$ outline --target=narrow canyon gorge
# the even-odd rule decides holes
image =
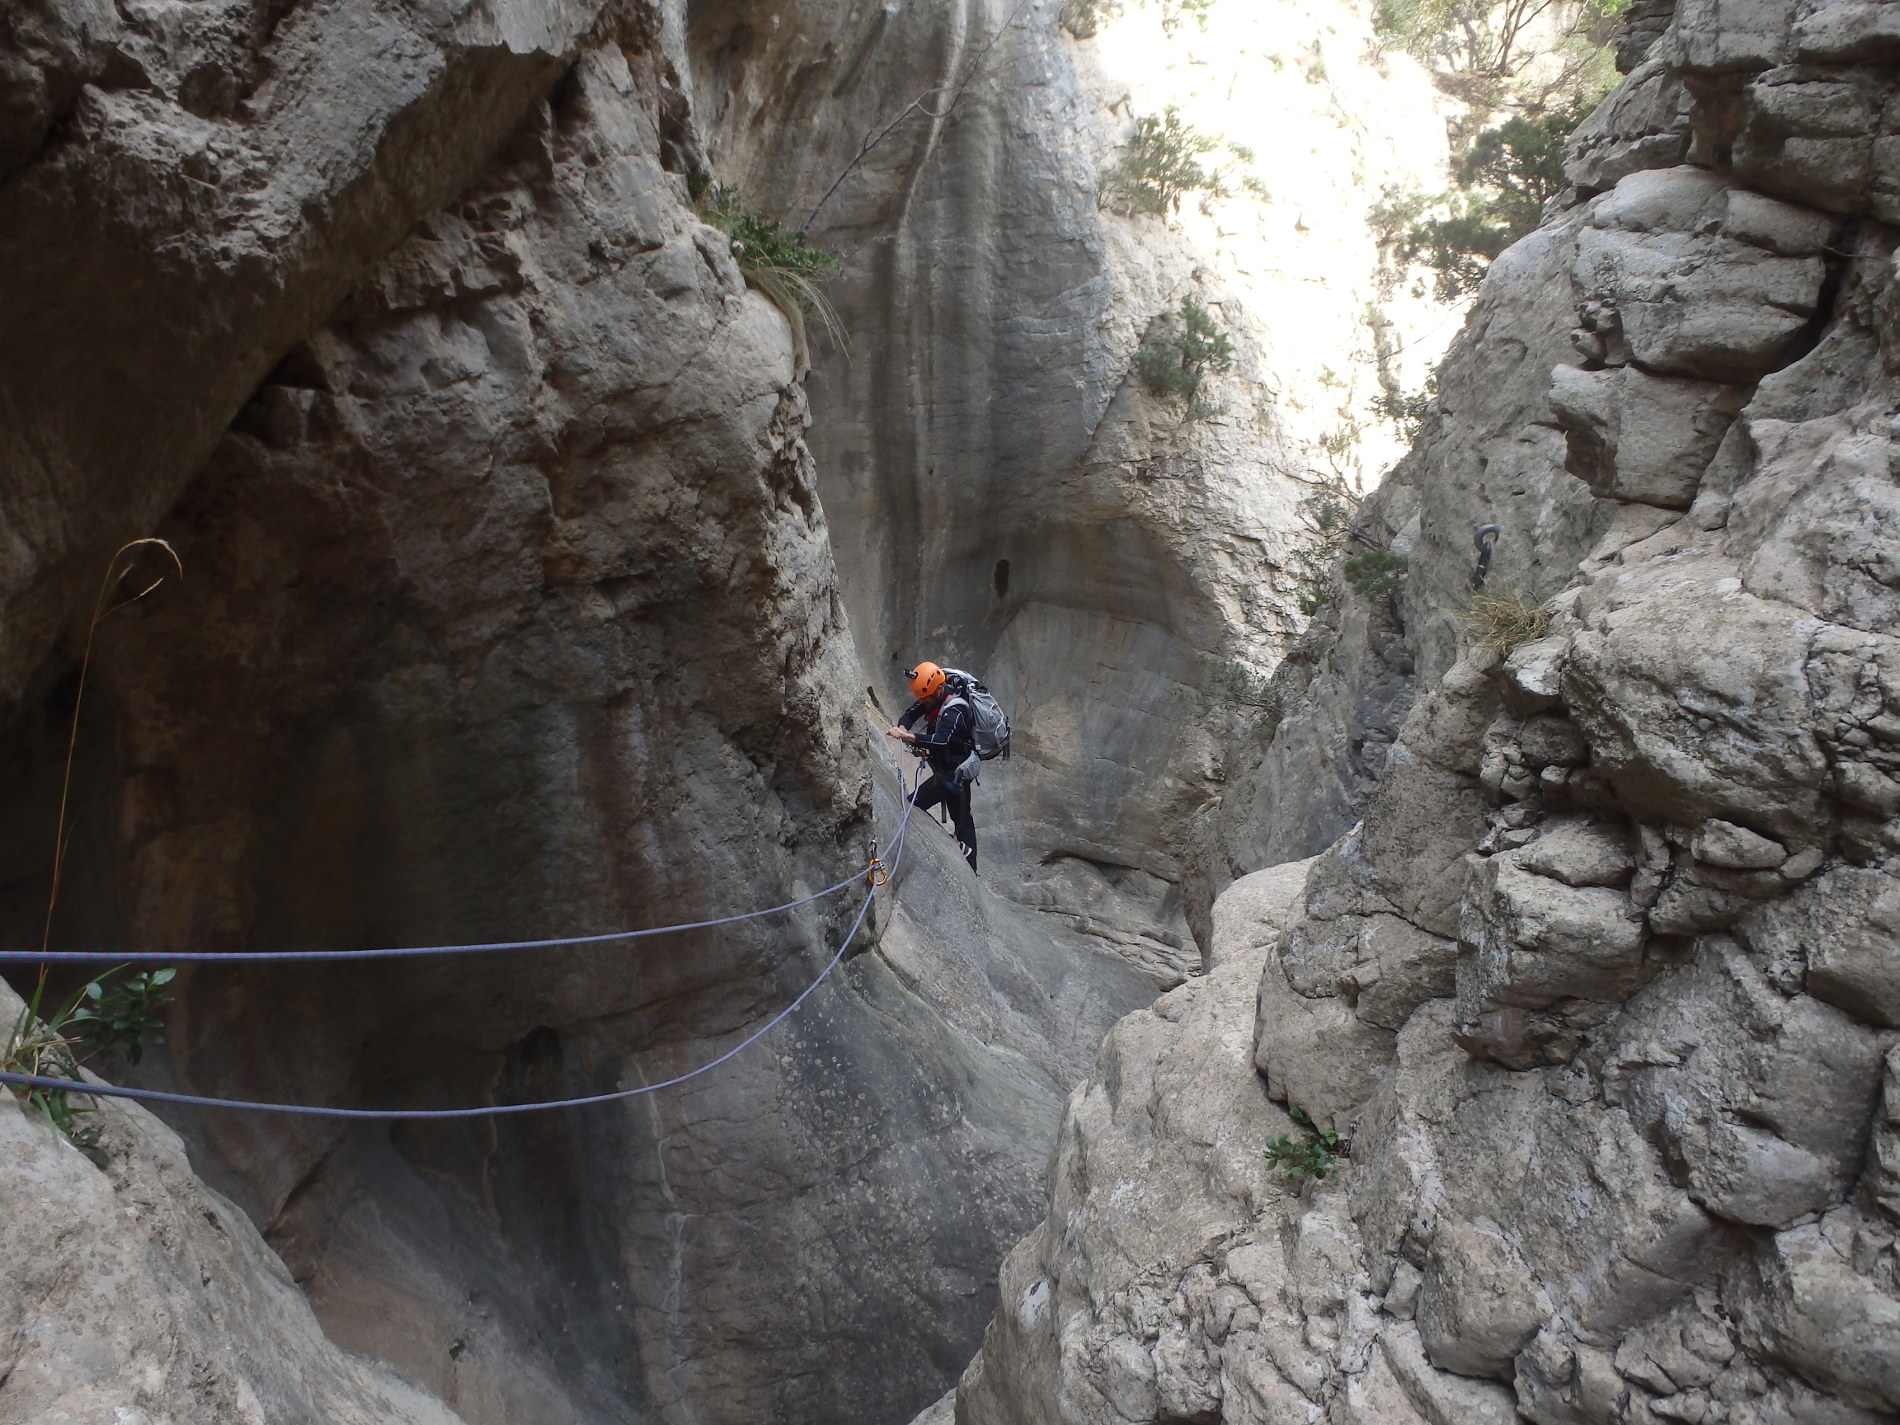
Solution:
[[[1591,9],[1602,67],[1515,239],[1462,280],[1403,234],[1408,197],[1466,182],[1483,106],[1393,39],[1398,7],[1333,0],[15,0],[0,15],[0,1011],[0,1425],[1868,1425],[1900,1419],[1900,435],[1900,1],[1636,0]],[[886,735],[924,658],[982,677],[1015,726],[973,791],[981,874],[930,814],[903,815],[914,765]],[[144,1030],[74,1060],[54,1009],[120,958],[175,968]],[[19,1081],[62,1066],[135,1091],[361,1111],[332,1118],[70,1093]],[[435,1120],[374,1114],[572,1101],[585,1105]]]

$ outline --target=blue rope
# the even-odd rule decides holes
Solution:
[[[380,1121],[458,1119],[504,1115],[601,1103],[630,1098],[677,1086],[725,1064],[791,1015],[821,985],[840,962],[859,931],[875,897],[875,885],[866,896],[840,946],[816,978],[793,1001],[754,1032],[711,1061],[666,1080],[629,1089],[574,1098],[529,1103],[454,1109],[381,1110],[236,1100],[117,1085],[96,1084],[38,1075],[0,1072],[0,1083],[23,1088],[49,1089],[92,1096],[213,1108],[331,1118]],[[904,809],[892,845],[890,876],[894,877],[901,862],[913,802],[906,792]]]

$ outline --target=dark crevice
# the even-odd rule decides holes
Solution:
[[[1848,256],[1859,233],[1860,222],[1850,218],[1836,230],[1823,250],[1824,275],[1812,315],[1800,330],[1789,340],[1784,356],[1773,369],[1780,370],[1792,365],[1815,350],[1834,321],[1852,258]]]

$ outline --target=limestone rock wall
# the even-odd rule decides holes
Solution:
[[[0,1260],[8,1286],[0,1301],[5,1381],[0,1418],[43,1425],[85,1425],[105,1419],[165,1422],[319,1419],[345,1425],[459,1425],[461,1417],[376,1362],[341,1351],[326,1336],[302,1293],[242,1211],[198,1180],[176,1135],[142,1109],[113,1105],[88,1116],[98,1141],[82,1152],[9,1094],[0,1104],[0,1134],[7,1160],[9,1210],[0,1226]],[[25,1006],[0,985],[0,1012],[10,1026]]]
[[[687,201],[695,138],[658,10],[630,6],[419,19],[407,10],[222,7],[207,34],[116,28],[87,8],[52,6],[27,44],[46,101],[0,200],[9,257],[7,373],[9,536],[6,943],[37,944],[67,725],[94,584],[120,538],[154,529],[180,549],[187,575],[101,624],[86,689],[58,945],[160,948],[334,948],[542,937],[705,918],[790,898],[859,867],[895,822],[895,788],[865,708],[805,431],[809,420],[792,331]],[[507,1123],[352,1130],[310,1120],[177,1115],[200,1170],[260,1225],[335,1342],[388,1360],[469,1422],[901,1419],[948,1384],[991,1310],[994,1262],[1036,1214],[1035,1184],[1061,1101],[1110,1023],[1153,991],[1126,961],[1025,931],[978,900],[941,840],[920,838],[903,874],[904,903],[793,1024],[723,1071],[661,1098]],[[181,976],[165,1054],[127,1077],[228,1096],[402,1107],[557,1097],[639,1085],[706,1062],[807,985],[856,908],[841,898],[781,919],[669,941],[336,969],[203,967]],[[0,1363],[0,1420],[34,1420],[90,1386],[72,1362],[46,1389]],[[11,1353],[63,1321],[7,1279]],[[2,1175],[10,1219],[31,1181]]]
[[[1876,1422],[1900,1412],[1900,1291],[1892,1178],[1895,793],[1886,738],[1896,353],[1878,113],[1892,82],[1885,6],[1682,4],[1643,62],[1577,137],[1572,192],[1542,230],[1501,259],[1442,378],[1443,407],[1383,506],[1413,531],[1413,573],[1398,608],[1342,616],[1312,657],[1304,719],[1349,727],[1400,649],[1419,685],[1355,829],[1316,861],[1256,980],[1240,957],[1120,1028],[1064,1121],[1048,1221],[1009,1258],[998,1316],[958,1395],[959,1421],[1635,1422]],[[1452,603],[1473,522],[1508,509],[1495,578],[1549,604],[1545,630],[1501,649],[1460,631]],[[1298,1107],[1351,1143],[1341,1171],[1303,1187],[1263,1167],[1261,1141],[1288,1128],[1275,1103]],[[1242,905],[1209,916],[1219,938],[1252,919]]]

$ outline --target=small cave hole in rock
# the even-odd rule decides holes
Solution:
[[[1011,570],[1009,560],[1001,559],[996,562],[993,574],[993,586],[998,597],[1006,597],[1009,591]]]

